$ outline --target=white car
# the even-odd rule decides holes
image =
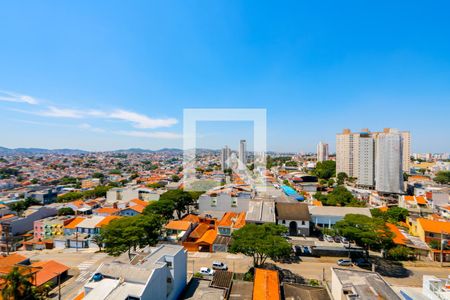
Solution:
[[[218,261],[214,261],[212,265],[212,268],[215,270],[225,270],[225,272],[228,268],[227,265],[223,263]]]
[[[214,270],[207,267],[201,267],[199,271],[200,274],[205,275],[211,276],[213,275],[215,271]]]

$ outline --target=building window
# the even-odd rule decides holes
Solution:
[[[286,224],[286,221],[284,220],[282,220],[282,224]]]
[[[168,277],[167,279],[167,283],[170,283],[168,284],[172,283],[172,278]]]
[[[171,268],[172,268],[172,262],[170,261],[168,261],[166,262],[168,267]]]

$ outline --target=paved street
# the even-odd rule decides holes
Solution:
[[[70,300],[80,293],[86,281],[88,281],[92,274],[98,267],[102,263],[109,260],[115,259],[104,253],[95,253],[98,249],[94,248],[92,249],[79,249],[77,252],[76,249],[57,249],[38,251],[19,251],[19,253],[33,260],[55,260],[64,264],[70,267],[68,280],[62,283],[61,288],[61,298]],[[50,297],[57,298],[57,294],[58,288],[56,287],[51,294]]]
[[[252,264],[252,259],[242,255],[235,255],[227,253],[195,253],[189,255],[188,262],[188,273],[197,272],[202,267],[211,267],[213,261],[220,261],[226,263],[231,271],[242,273],[248,271]],[[286,264],[276,263],[279,267],[287,269],[297,274],[309,279],[316,279],[321,280],[324,273],[326,281],[331,280],[331,267],[337,267],[336,262],[339,258],[329,257],[314,258],[310,257],[302,257],[300,262]],[[393,285],[414,286],[422,286],[422,275],[431,274],[440,277],[448,277],[450,270],[449,268],[441,268],[434,265],[432,266],[408,266],[405,268],[407,272],[407,277],[398,277],[392,274],[394,276],[382,276],[386,281]],[[351,268],[360,269],[354,266]],[[273,263],[269,259],[268,263]]]

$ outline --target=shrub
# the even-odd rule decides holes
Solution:
[[[414,259],[413,252],[412,250],[406,247],[402,246],[396,246],[396,247],[389,249],[387,253],[387,258],[391,260],[400,261],[410,260]]]
[[[203,274],[199,273],[201,272],[198,272],[194,273],[193,277],[195,278],[199,278],[202,279],[204,277]]]

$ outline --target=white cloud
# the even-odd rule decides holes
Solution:
[[[179,139],[182,137],[181,134],[170,132],[157,132],[137,131],[117,131],[114,133],[121,135],[136,137],[150,138],[167,139]]]
[[[117,119],[133,123],[135,128],[149,129],[165,127],[169,127],[178,123],[177,119],[171,118],[161,119],[157,119],[151,118],[147,116],[133,112],[124,110],[117,110],[107,115],[110,118]]]
[[[105,131],[104,129],[96,127],[94,127],[87,123],[83,123],[78,126],[81,129],[87,130],[98,133],[104,133]]]
[[[0,101],[11,102],[21,103],[25,103],[33,105],[38,104],[39,102],[36,98],[26,95],[13,92],[5,91],[0,91]]]
[[[53,106],[49,106],[47,110],[41,111],[36,113],[37,115],[51,117],[72,118],[82,118],[84,117],[84,113],[82,111],[71,109],[58,108]]]

